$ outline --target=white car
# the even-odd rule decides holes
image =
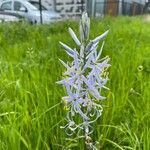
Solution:
[[[41,14],[39,8],[39,3],[37,2],[30,1],[32,2],[25,0],[2,0],[4,1],[0,2],[0,10],[2,11],[9,12],[13,14],[17,14],[23,17],[29,21],[29,22],[33,24],[40,23],[42,19],[43,24],[44,23],[48,23],[58,20],[62,19],[61,18],[61,17],[58,13],[51,11],[47,10],[44,6],[40,7],[42,8]]]
[[[5,12],[1,12],[0,10],[0,23],[3,22],[18,22],[23,21],[23,18],[21,16],[9,13]]]

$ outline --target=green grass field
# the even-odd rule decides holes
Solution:
[[[84,143],[83,139],[77,139],[75,136],[71,137],[66,136],[64,130],[59,127],[65,124],[66,109],[65,104],[61,101],[61,97],[65,95],[65,90],[54,82],[60,80],[65,69],[58,60],[58,58],[68,61],[70,60],[58,43],[60,41],[66,43],[72,47],[76,47],[74,43],[67,32],[69,25],[78,35],[78,23],[68,21],[64,23],[58,23],[51,25],[35,26],[31,26],[25,23],[7,24],[0,24],[0,150],[84,150]],[[107,98],[102,104],[104,108],[103,115],[94,125],[94,132],[92,136],[94,140],[99,142],[98,149],[103,150],[150,150],[150,41],[150,23],[145,22],[142,17],[124,17],[112,18],[108,17],[103,20],[92,21],[90,39],[91,39],[109,29],[110,31],[105,43],[103,55],[109,55],[111,59],[111,66],[109,72],[110,81],[107,85],[111,90],[105,93]]]

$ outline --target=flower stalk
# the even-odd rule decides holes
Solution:
[[[60,45],[64,48],[66,53],[73,59],[71,63],[60,60],[60,61],[66,69],[64,76],[62,80],[57,82],[65,87],[67,92],[67,96],[61,98],[66,101],[69,106],[69,110],[67,116],[67,124],[63,127],[69,136],[75,133],[79,137],[84,137],[85,141],[86,149],[91,150],[97,149],[93,144],[92,139],[90,135],[93,131],[92,124],[102,115],[103,108],[100,104],[100,101],[106,99],[101,94],[102,89],[110,89],[105,86],[108,80],[108,75],[107,70],[111,64],[108,64],[110,58],[108,57],[100,58],[104,46],[104,42],[103,42],[99,51],[97,50],[99,42],[103,40],[107,35],[108,31],[104,32],[102,35],[98,36],[94,39],[89,41],[90,23],[90,19],[85,11],[80,21],[79,27],[80,31],[80,41],[77,37],[74,31],[69,27],[69,32],[72,38],[76,44],[79,48],[71,48],[67,45],[61,42],[60,41]],[[84,131],[85,135],[82,134]]]

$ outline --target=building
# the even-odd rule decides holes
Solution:
[[[142,14],[144,10],[144,7],[146,3],[149,0],[88,0],[87,5],[88,10],[90,15],[93,16],[97,16],[110,15],[114,16],[119,15],[133,15]]]
[[[81,14],[82,10],[86,7],[87,7],[88,13],[92,16],[114,15],[112,16],[120,15],[131,15],[142,14],[144,6],[148,0],[43,0],[43,4],[44,4],[50,8],[48,9],[52,9],[58,12],[64,16],[77,16]]]
[[[42,3],[47,9],[54,10],[59,13],[63,16],[77,16],[81,15],[82,12],[85,7],[86,2],[84,1],[86,0],[42,0]],[[34,1],[38,1],[40,0],[36,0]]]
[[[81,15],[81,13],[85,8],[86,7],[89,14],[89,15],[94,17],[106,15],[110,15],[114,16],[119,15],[132,15],[141,14],[143,13],[144,5],[150,0],[42,0],[42,4],[46,7],[51,10],[54,10],[59,13],[63,16],[71,17],[73,16],[77,16]],[[40,0],[36,0],[34,1],[38,1]]]

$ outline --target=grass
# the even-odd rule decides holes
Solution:
[[[59,57],[66,61],[70,59],[60,47],[58,43],[61,39],[61,41],[68,44],[73,47],[75,46],[74,42],[70,39],[66,29],[70,26],[78,33],[78,22],[70,22],[58,23],[51,25],[35,26],[31,26],[25,23],[4,24],[0,24],[0,111],[0,150],[55,150],[84,149],[84,140],[65,136],[64,130],[59,127],[65,123],[66,110],[60,98],[65,95],[65,90],[54,82],[60,80],[64,69],[58,60]],[[149,42],[150,36],[149,23],[144,22],[141,17],[124,17],[112,18],[108,17],[103,20],[92,20],[90,39],[110,28],[110,31],[105,44],[103,55],[109,55],[111,59],[110,78],[108,85],[110,91],[105,93],[107,100],[103,102],[104,110],[102,117],[94,124],[94,128],[93,139],[99,141],[98,149],[105,150],[150,150],[150,144],[149,140],[150,134],[150,87],[150,47]]]

